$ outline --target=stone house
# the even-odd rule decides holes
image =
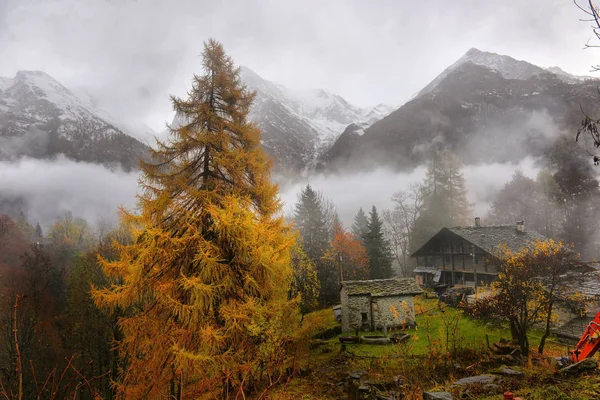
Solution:
[[[350,332],[356,330],[370,331],[383,329],[383,327],[390,328],[415,325],[415,317],[413,296],[423,292],[413,278],[394,278],[385,279],[354,281],[343,281],[340,289],[341,305],[342,332]]]
[[[576,293],[584,302],[585,311],[581,313],[567,308],[560,304],[555,307],[555,311],[558,317],[557,325],[551,330],[556,334],[558,341],[573,345],[577,343],[585,330],[590,321],[592,321],[597,313],[600,312],[600,271],[589,271],[576,277],[568,287],[564,289],[563,295],[568,296]]]
[[[545,236],[525,227],[524,221],[518,221],[516,225],[482,226],[480,218],[476,217],[474,226],[444,227],[413,253],[411,257],[417,261],[417,266],[414,270],[417,282],[423,287],[441,288],[461,285],[475,287],[488,284],[496,279],[498,271],[493,256],[499,245],[503,244],[513,251],[517,251],[528,244],[537,240],[547,240]]]

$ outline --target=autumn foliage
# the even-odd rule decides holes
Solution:
[[[546,331],[540,345],[539,352],[543,352],[545,340],[550,332],[550,325],[556,318],[556,304],[560,301],[574,300],[569,297],[568,287],[570,283],[577,279],[577,273],[580,266],[579,255],[563,243],[550,239],[535,241],[515,252],[505,245],[501,245],[495,255],[499,268],[498,279],[491,284],[492,295],[478,298],[473,304],[462,304],[467,312],[476,317],[486,317],[508,322],[514,339],[519,345],[524,355],[529,353],[528,331],[536,324],[544,324]]]
[[[329,249],[325,252],[324,259],[328,261],[331,268],[337,270],[340,264],[342,265],[342,274],[343,280],[360,280],[369,278],[369,259],[365,248],[360,239],[346,229],[339,220],[335,220],[333,226],[333,234]]]
[[[183,122],[180,126],[172,127],[168,142],[158,142],[151,162],[141,162],[144,192],[140,197],[140,214],[122,212],[123,219],[134,232],[134,243],[129,245],[115,244],[119,254],[119,260],[101,259],[104,269],[109,278],[123,282],[94,292],[95,301],[101,308],[126,310],[126,315],[119,322],[124,338],[117,343],[120,353],[127,362],[118,385],[120,395],[129,399],[166,398],[188,399],[243,398],[244,394],[276,382],[293,360],[295,327],[300,320],[296,302],[287,299],[292,274],[290,251],[295,240],[281,217],[276,186],[269,181],[270,162],[259,146],[260,131],[246,119],[253,97],[241,83],[238,70],[218,42],[210,40],[205,44],[203,55],[204,75],[195,76],[187,100],[173,98],[173,106]]]

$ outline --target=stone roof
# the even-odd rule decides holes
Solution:
[[[505,244],[513,252],[519,251],[522,247],[537,240],[546,240],[546,237],[532,230],[525,229],[525,232],[518,232],[514,225],[504,225],[502,226],[459,227],[448,228],[448,230],[462,237],[488,253],[491,253],[497,249],[500,244]]]
[[[370,295],[374,297],[409,295],[414,295],[422,293],[424,292],[422,290],[413,278],[393,278],[389,279],[364,280],[348,281],[342,282],[342,285],[348,295]]]
[[[564,289],[567,295],[577,293],[583,295],[587,300],[593,299],[600,300],[600,272],[593,271],[595,272],[590,272],[580,275],[576,275],[569,283],[565,289]]]
[[[581,336],[589,323],[600,309],[600,272],[594,271],[578,276],[563,289],[565,291],[564,295],[569,295],[575,293],[583,295],[586,299],[587,314],[583,317],[574,317],[552,331],[559,337],[559,339],[575,344]]]
[[[594,318],[595,314],[589,313],[582,317],[575,317],[571,319],[561,326],[552,330],[556,335],[560,341],[566,342],[570,344],[576,344],[579,340],[583,334],[587,327],[590,321]]]
[[[548,240],[545,236],[538,233],[532,230],[527,229],[523,232],[519,232],[514,225],[502,225],[498,226],[472,226],[443,228],[420,248],[412,254],[413,256],[421,254],[421,250],[426,247],[429,241],[444,231],[448,231],[463,238],[488,253],[493,254],[498,248],[500,244],[505,244],[512,251],[519,251],[523,246],[527,246],[528,244],[537,240]]]

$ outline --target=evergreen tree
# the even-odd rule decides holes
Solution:
[[[523,219],[528,227],[550,238],[557,233],[554,225],[560,220],[555,203],[551,199],[555,190],[553,176],[542,170],[535,181],[525,176],[521,170],[516,170],[511,180],[494,196],[495,200],[492,204],[487,218],[491,224],[512,224]]]
[[[524,219],[529,226],[532,221],[536,211],[536,199],[538,196],[537,186],[535,181],[525,176],[521,170],[516,170],[511,179],[495,196],[490,209],[489,218],[490,222],[496,224],[511,224]]]
[[[566,138],[559,138],[549,151],[549,158],[554,171],[553,178],[555,183],[554,200],[563,212],[561,232],[561,237],[565,242],[574,244],[576,250],[584,254],[584,258],[594,258],[598,256],[596,249],[598,244],[592,242],[599,227],[596,216],[600,209],[597,204],[597,200],[600,193],[600,188],[591,165],[579,151],[578,147],[572,142]]]
[[[365,238],[365,245],[369,259],[370,279],[384,279],[392,277],[392,260],[393,258],[389,243],[384,236],[383,222],[379,215],[375,206],[373,206],[369,216],[368,227],[368,231]]]
[[[559,238],[562,224],[562,216],[559,205],[555,202],[555,196],[558,191],[557,184],[552,173],[548,170],[541,170],[536,177],[536,189],[538,194],[536,207],[537,215],[539,220],[537,224],[538,232],[549,238]]]
[[[467,200],[465,182],[461,170],[460,162],[454,154],[447,150],[439,152],[435,150],[429,163],[428,170],[422,188],[422,194],[423,202],[418,220],[415,225],[415,238],[413,242],[416,247],[420,246],[441,228],[445,226],[454,226],[468,224],[470,206]]]
[[[15,222],[21,233],[29,242],[33,242],[35,239],[35,229],[28,221],[26,214],[21,210],[15,221]]]
[[[35,237],[36,241],[39,241],[43,239],[43,232],[39,222],[36,224],[35,231]]]
[[[354,222],[351,228],[352,233],[364,244],[364,239],[368,231],[368,225],[369,221],[364,211],[361,206],[358,211],[354,219]]]
[[[327,222],[328,218],[324,208],[322,196],[308,184],[300,193],[295,207],[294,220],[294,226],[299,232],[302,245],[304,251],[310,260],[315,263],[318,279],[320,283],[319,302],[323,305],[330,305],[339,302],[339,291],[337,287],[337,275],[335,269],[331,269],[328,264],[323,259],[325,253],[329,246],[330,230]]]
[[[204,75],[195,76],[187,99],[172,98],[174,109],[184,122],[181,126],[171,128],[168,143],[158,141],[150,162],[141,161],[143,194],[139,204],[140,214],[123,213],[123,219],[134,231],[134,243],[119,246],[119,260],[102,259],[103,269],[110,279],[121,279],[121,284],[93,291],[97,306],[113,309],[124,308],[129,315],[118,321],[124,337],[118,343],[119,352],[128,364],[117,386],[121,397],[134,399],[149,398],[184,398],[205,399],[241,397],[252,388],[257,389],[261,379],[271,379],[276,372],[287,367],[282,363],[293,358],[285,355],[295,350],[291,330],[301,320],[297,304],[288,300],[291,277],[290,249],[295,240],[279,214],[281,206],[277,196],[277,188],[270,180],[270,162],[260,147],[260,130],[246,119],[254,96],[242,85],[238,69],[219,43],[211,39],[204,45],[203,58]]]
[[[309,184],[299,194],[298,201],[295,206],[294,221],[295,228],[299,231],[304,251],[313,261],[319,260],[323,255],[328,246],[329,236],[327,220],[322,202],[318,192],[313,189]]]

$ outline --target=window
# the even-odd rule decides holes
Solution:
[[[484,263],[484,259],[483,255],[479,254],[476,254],[475,257],[475,261],[474,261],[476,265],[482,265]]]
[[[446,267],[451,267],[452,265],[452,256],[446,255],[444,257],[444,263]]]
[[[361,313],[361,323],[364,324],[368,323],[368,317],[367,313]]]

